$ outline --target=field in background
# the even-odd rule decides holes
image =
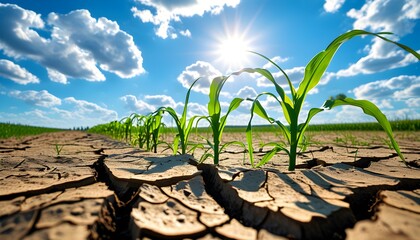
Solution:
[[[383,131],[382,127],[376,122],[367,122],[365,123],[348,123],[326,124],[313,124],[308,126],[307,131]],[[393,131],[420,131],[420,119],[415,120],[398,120],[390,121]],[[253,131],[258,132],[270,132],[276,129],[272,126],[268,125],[263,125],[259,126],[253,126]],[[225,130],[227,132],[246,132],[246,126],[227,126]]]
[[[16,124],[6,123],[0,123],[0,139],[3,139],[13,137],[20,137],[39,134],[43,133],[52,132],[63,131],[66,129],[51,128],[32,126]]]
[[[308,144],[316,145],[329,142],[338,144],[342,143],[352,145],[368,145],[378,141],[383,143],[390,143],[385,132],[378,123],[369,122],[367,123],[353,123],[331,124],[310,125],[305,135]],[[128,132],[124,124],[119,122],[112,122],[107,124],[103,124],[95,126],[88,130],[89,132],[102,134],[118,140],[124,141],[138,147],[138,135],[141,131],[141,127],[131,126]],[[420,141],[417,132],[420,131],[420,119],[416,120],[395,120],[390,122],[396,138],[414,141]],[[284,138],[274,125],[258,125],[253,127],[253,133],[254,143],[260,145],[274,140],[283,141]],[[223,142],[236,141],[246,142],[246,126],[226,126],[222,140]],[[212,133],[211,128],[199,127],[192,130],[190,139],[191,143],[203,142],[203,138],[212,138]],[[161,127],[159,137],[161,143],[172,144],[174,137],[178,132],[176,128],[172,127]],[[369,136],[369,139],[364,139],[363,135]]]
[[[18,137],[39,134],[49,132],[54,132],[68,130],[68,129],[49,128],[7,123],[0,123],[0,138],[2,139],[12,137]],[[309,132],[328,131],[383,131],[380,125],[374,122],[370,122],[368,123],[352,123],[330,124],[309,125],[308,130]],[[420,119],[417,120],[401,120],[391,121],[392,128],[394,132],[403,131],[420,131]],[[226,126],[225,133],[245,133],[246,127],[244,126]],[[274,126],[266,125],[259,126],[253,126],[253,132],[271,132],[276,131]],[[104,131],[94,131],[94,132],[108,135],[119,140],[123,140],[123,137],[118,137]],[[162,133],[175,133],[176,129],[168,127],[162,129]],[[209,133],[211,132],[209,128],[198,128],[197,133]],[[93,129],[98,129],[97,127],[93,127]]]

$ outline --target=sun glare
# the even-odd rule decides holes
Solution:
[[[246,66],[246,65],[250,64],[250,59],[251,55],[248,51],[252,50],[250,45],[251,41],[247,40],[244,36],[225,36],[225,38],[218,39],[217,54],[217,61],[221,62],[229,71],[235,71]]]
[[[224,64],[228,65],[230,67],[242,67],[245,62],[246,64],[247,60],[249,47],[244,39],[242,39],[238,37],[232,37],[221,41],[219,48],[219,55]]]

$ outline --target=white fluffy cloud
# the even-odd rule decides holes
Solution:
[[[365,99],[372,101],[380,106],[388,108],[392,108],[392,102],[389,100],[404,100],[408,106],[415,106],[419,102],[420,96],[420,76],[412,76],[402,75],[386,80],[381,80],[361,85],[354,89],[353,92],[355,94],[356,98]]]
[[[82,119],[99,119],[103,122],[111,121],[117,119],[118,115],[115,111],[102,107],[94,103],[83,100],[78,100],[73,97],[69,97],[64,99],[64,102],[68,104],[72,105],[73,111],[68,111],[68,113],[66,113],[72,116],[77,116],[81,118]]]
[[[413,28],[420,17],[420,0],[367,0],[365,4],[359,9],[352,9],[346,13],[348,17],[355,19],[353,26],[356,29],[363,29],[375,32],[385,31],[394,33],[397,35],[387,35],[387,37],[397,40],[403,36],[412,33]],[[355,76],[361,74],[369,74],[407,66],[419,61],[413,56],[404,51],[395,45],[384,41],[378,38],[374,38],[371,45],[364,47],[368,54],[346,68],[330,74],[322,80],[322,84],[325,84],[334,77],[346,77]]]
[[[325,2],[323,6],[325,11],[333,13],[338,11],[341,7],[344,4],[345,0],[325,0]]]
[[[37,91],[32,90],[24,91],[20,91],[16,90],[10,92],[9,95],[15,98],[22,100],[31,105],[39,106],[48,108],[54,106],[61,105],[61,99],[60,99],[46,91],[47,90]]]
[[[96,19],[92,18],[88,10],[78,10],[65,14],[49,13],[47,22],[48,28],[41,15],[13,4],[0,4],[0,13],[2,20],[0,24],[0,48],[7,55],[14,58],[25,58],[33,60],[45,67],[51,80],[62,83],[67,83],[68,78],[78,78],[90,81],[104,81],[105,77],[101,71],[102,70],[114,73],[122,78],[129,78],[143,73],[141,52],[134,43],[132,36],[121,30],[116,22],[103,18]],[[37,33],[39,31],[46,32],[51,34],[50,38],[45,38]]]
[[[9,60],[4,59],[0,59],[0,76],[13,81],[19,84],[21,84],[25,85],[29,83],[39,83],[39,79],[34,75],[25,69]]]
[[[414,26],[413,20],[420,18],[420,0],[367,0],[360,10],[352,9],[346,15],[357,20],[352,25],[357,29],[368,29],[374,31],[389,31],[401,35],[411,33]]]
[[[393,45],[384,41],[380,39],[374,39],[369,51],[368,55],[360,59],[355,63],[351,64],[347,69],[343,69],[334,74],[335,76],[340,77],[348,77],[357,75],[362,74],[369,74],[407,66],[414,63],[419,61],[411,54],[407,53]]]
[[[410,107],[420,107],[420,97],[416,98],[411,98],[406,101],[407,106]]]
[[[243,98],[245,99],[246,98],[255,98],[257,95],[257,93],[255,89],[251,87],[247,86],[246,86],[242,88],[236,93],[237,98],[238,97]]]
[[[136,96],[132,95],[126,95],[120,98],[120,100],[124,102],[124,105],[129,111],[134,112],[141,114],[147,114],[147,113],[155,111],[156,109],[151,105],[142,100],[138,99],[137,98]]]
[[[61,128],[70,128],[83,126],[83,127],[95,125],[112,121],[118,119],[116,112],[110,111],[111,114],[106,114],[99,116],[86,115],[81,112],[82,111],[78,106],[73,104],[69,102],[64,105],[68,105],[69,110],[60,109],[56,107],[41,110],[39,109],[35,109],[19,113],[8,113],[0,112],[0,122],[11,122],[29,125],[52,127]]]
[[[205,93],[203,94],[208,94],[210,85],[213,78],[222,75],[220,71],[210,64],[211,63],[201,61],[197,61],[197,62],[186,67],[186,69],[178,76],[177,80],[181,83],[183,87],[187,88],[187,89],[191,87],[191,85],[197,78],[201,78],[194,86],[192,90],[198,92]]]
[[[187,37],[191,37],[191,33],[188,29],[184,31],[181,30],[180,33],[181,35]]]
[[[136,0],[136,1],[150,9],[138,9],[137,7],[133,7],[131,10],[134,16],[139,18],[144,23],[151,23],[158,27],[155,30],[156,35],[164,39],[169,37],[173,39],[177,37],[177,30],[170,24],[173,22],[181,22],[181,18],[192,17],[197,15],[202,17],[204,13],[219,14],[225,7],[236,7],[240,2],[240,0],[225,0],[203,1],[190,0],[180,1],[154,0]],[[185,32],[187,36],[191,34],[188,29],[178,32],[185,36]],[[152,13],[151,9],[156,13]]]
[[[180,102],[176,102],[171,96],[163,95],[147,95],[139,99],[135,96],[131,95],[126,95],[120,98],[120,100],[123,101],[125,108],[132,112],[143,114],[148,114],[156,110],[161,107],[172,107],[180,116],[183,110],[184,104]],[[207,107],[198,103],[190,102],[188,104],[188,109],[187,116],[190,117],[199,115],[203,115],[207,114]],[[165,121],[169,123],[170,118],[166,118]]]
[[[171,96],[163,95],[147,95],[142,98],[143,99],[139,99],[135,96],[131,95],[126,95],[120,98],[124,103],[125,107],[131,111],[132,112],[134,112],[142,114],[147,114],[156,110],[161,107],[171,107],[175,109],[179,107],[182,107],[184,105],[181,103],[175,102],[175,101]]]

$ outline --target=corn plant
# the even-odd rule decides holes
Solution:
[[[420,55],[409,47],[391,40],[383,36],[383,35],[392,33],[385,32],[379,33],[373,33],[361,30],[353,30],[339,36],[333,41],[329,45],[325,50],[317,54],[306,66],[303,79],[297,89],[293,85],[285,71],[270,59],[258,53],[252,52],[267,60],[283,73],[291,91],[291,98],[286,94],[284,89],[277,83],[273,76],[268,70],[259,68],[246,68],[233,74],[237,75],[244,72],[253,73],[259,73],[270,81],[274,86],[278,96],[270,92],[259,93],[254,100],[251,109],[251,116],[246,131],[248,147],[251,165],[258,167],[268,162],[277,152],[282,151],[286,152],[289,157],[289,170],[294,170],[295,168],[297,151],[299,146],[303,146],[304,134],[308,126],[311,119],[317,114],[327,109],[331,109],[338,106],[349,105],[361,108],[366,114],[374,117],[386,132],[395,150],[405,164],[404,157],[401,152],[398,145],[393,136],[391,126],[385,115],[379,109],[376,105],[366,100],[357,100],[347,97],[343,99],[331,99],[326,101],[322,108],[313,108],[309,110],[306,120],[302,123],[298,124],[299,115],[307,95],[319,82],[331,61],[335,53],[341,45],[348,40],[356,36],[367,35],[372,35],[394,44],[412,54],[418,59],[420,59]],[[251,123],[255,113],[272,124],[277,124],[289,144],[289,147],[279,144],[274,147],[271,151],[264,156],[258,164],[254,164],[252,144],[252,127]],[[282,110],[288,126],[279,121],[269,117],[265,110],[258,99],[264,95],[274,97],[278,102]]]
[[[55,149],[57,157],[58,159],[60,156],[60,154],[64,146],[65,145],[60,145],[56,143],[55,145]]]
[[[213,153],[210,153],[206,150],[202,157],[200,161],[202,162],[208,158],[213,158],[214,165],[219,163],[219,156],[225,147],[232,144],[236,144],[245,147],[245,146],[242,142],[238,141],[229,142],[221,145],[222,136],[224,129],[226,125],[226,121],[229,114],[238,107],[244,99],[240,98],[234,98],[231,102],[227,111],[225,115],[222,116],[220,103],[219,98],[220,93],[224,84],[228,80],[229,76],[221,76],[213,79],[210,86],[208,107],[208,111],[209,115],[207,116],[200,117],[197,122],[197,126],[199,121],[203,119],[207,120],[210,126],[212,133],[213,141],[212,143],[209,139],[205,139],[207,143],[213,151]]]
[[[130,144],[132,140],[132,136],[133,124],[137,117],[137,115],[138,114],[134,113],[132,114],[131,114],[127,117],[122,118],[119,122],[120,122],[124,131],[124,137],[126,142],[130,142]]]
[[[157,153],[157,147],[159,143],[159,139],[161,131],[161,127],[163,126],[162,119],[162,111],[163,110],[159,109],[158,110],[145,116],[144,121],[144,128],[142,134],[144,134],[145,135],[141,136],[145,140],[146,148],[147,151],[152,151],[152,149],[154,153]]]
[[[190,92],[194,85],[200,78],[197,78],[191,85],[187,92],[184,104],[183,112],[181,117],[179,117],[175,110],[170,107],[165,107],[161,108],[163,112],[167,112],[171,116],[175,122],[178,132],[175,137],[172,147],[174,154],[177,154],[179,145],[180,145],[181,149],[181,154],[187,154],[187,148],[189,136],[195,120],[198,116],[192,116],[189,120],[187,124],[187,108],[189,100]]]

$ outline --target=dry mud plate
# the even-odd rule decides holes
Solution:
[[[293,172],[286,171],[287,162],[275,161],[256,171],[242,162],[243,153],[232,150],[222,154],[224,159],[218,167],[206,164],[197,165],[192,155],[170,156],[166,154],[154,154],[142,151],[99,135],[93,135],[81,132],[62,132],[42,135],[15,140],[4,140],[0,142],[0,239],[211,239],[417,239],[420,234],[420,172],[418,168],[420,149],[418,143],[408,142],[402,144],[402,150],[411,166],[406,168],[392,151],[382,146],[372,146],[358,149],[357,155],[347,146],[332,146],[314,147],[299,157],[299,168]],[[56,143],[64,147],[58,157],[55,151]]]

